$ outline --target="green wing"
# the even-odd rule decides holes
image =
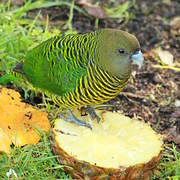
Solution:
[[[63,37],[56,37],[48,40],[44,42],[35,48],[28,52],[25,60],[23,69],[25,74],[27,78],[34,86],[39,88],[42,90],[62,96],[66,93],[72,91],[76,86],[79,80],[82,76],[86,75],[87,63],[87,53],[83,53],[83,48],[81,48],[82,44],[82,38],[85,38],[78,35],[70,35]]]

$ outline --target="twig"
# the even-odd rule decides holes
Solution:
[[[157,68],[166,69],[170,69],[175,71],[180,72],[180,68],[178,67],[171,66],[165,65],[153,65],[153,67]]]
[[[135,98],[144,99],[148,99],[146,97],[141,95],[135,94],[128,92],[121,92],[120,95],[127,96],[131,98]]]

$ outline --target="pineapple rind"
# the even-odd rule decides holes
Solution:
[[[98,124],[95,121],[91,124],[93,128],[92,130],[69,123],[59,119],[55,121],[55,125],[53,131],[54,142],[53,147],[54,152],[59,155],[58,159],[60,163],[66,165],[65,169],[75,178],[93,177],[94,179],[108,177],[121,179],[126,178],[133,179],[135,178],[142,179],[147,179],[151,176],[152,172],[159,160],[162,147],[162,141],[160,135],[156,134],[149,125],[137,120],[133,120],[125,116],[118,113],[107,112],[102,114],[104,120]]]
[[[117,168],[120,166],[127,167],[135,165],[141,163],[145,163],[151,160],[153,157],[158,155],[161,150],[162,145],[162,141],[159,135],[156,134],[149,125],[140,121],[131,119],[130,118],[118,113],[107,112],[103,114],[104,121],[98,124],[95,122],[92,123],[93,129],[91,130],[85,127],[78,126],[71,123],[66,122],[60,119],[56,120],[54,129],[59,129],[64,132],[64,134],[54,131],[56,135],[56,140],[61,148],[71,156],[73,156],[80,160],[84,160],[92,164],[103,167],[108,168]]]

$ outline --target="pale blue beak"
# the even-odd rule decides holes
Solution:
[[[143,56],[141,51],[140,50],[136,52],[131,56],[132,62],[132,64],[137,64],[139,68],[141,68],[143,64]]]

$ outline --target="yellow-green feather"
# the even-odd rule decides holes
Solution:
[[[125,76],[121,78],[114,76],[110,75],[107,70],[102,69],[101,64],[99,64],[99,45],[100,39],[99,39],[104,32],[99,31],[92,33],[88,33],[84,35],[75,35],[59,36],[49,39],[30,51],[27,55],[26,59],[24,63],[24,72],[27,78],[34,86],[39,88],[43,91],[48,93],[55,103],[61,106],[68,107],[87,105],[101,104],[117,96],[127,83],[130,73]]]

